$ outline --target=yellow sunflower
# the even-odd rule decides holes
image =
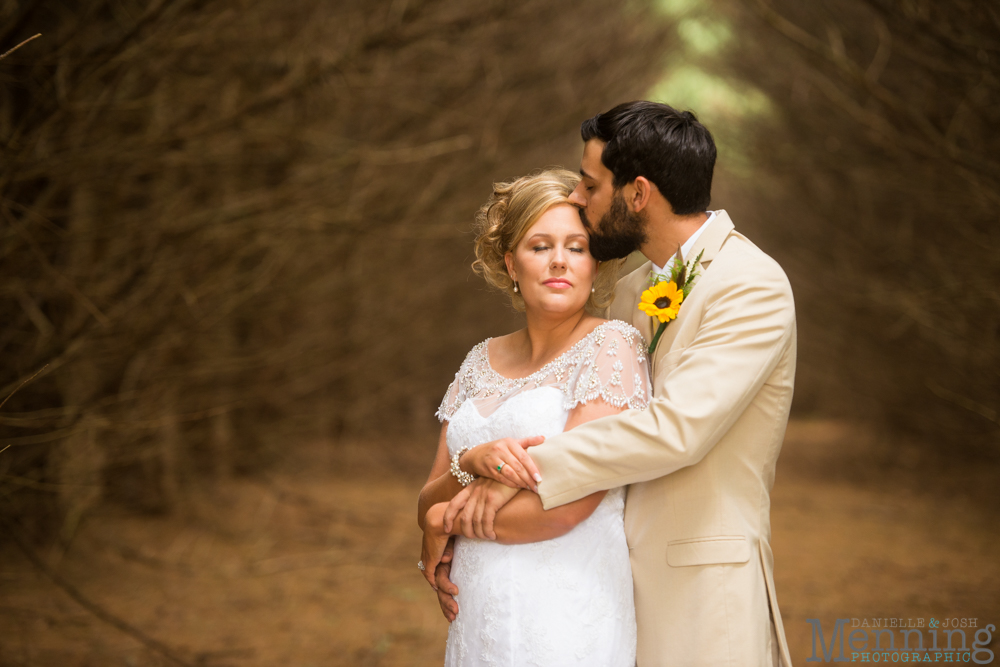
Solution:
[[[639,309],[652,317],[656,317],[662,323],[672,320],[677,317],[679,309],[684,297],[682,292],[673,281],[662,281],[652,286],[642,293]]]

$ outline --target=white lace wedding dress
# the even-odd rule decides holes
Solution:
[[[624,488],[610,490],[592,515],[561,537],[531,544],[506,545],[484,540],[457,538],[451,577],[459,589],[459,613],[449,630],[445,662],[448,667],[475,665],[514,667],[532,666],[591,665],[595,667],[634,666],[636,633],[631,572],[623,522]],[[527,378],[509,379],[498,374],[490,365],[488,354],[489,339],[471,349],[437,412],[441,421],[448,420],[447,442],[450,453],[504,437],[552,436],[562,432],[571,408],[599,398],[617,407],[646,408],[650,393],[644,341],[636,329],[620,320],[604,322],[565,353]]]

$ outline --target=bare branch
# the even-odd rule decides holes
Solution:
[[[939,155],[964,166],[988,173],[995,179],[1000,180],[1000,163],[989,158],[960,148],[948,140],[916,106],[908,103],[879,84],[838,49],[828,46],[775,11],[767,0],[755,0],[755,5],[760,13],[775,29],[797,44],[832,64],[845,76],[849,83],[857,85],[891,110],[909,118],[923,135],[928,148],[932,149]],[[921,154],[927,154],[927,150],[921,150]]]
[[[42,36],[41,33],[38,33],[33,36],[28,38],[6,52],[0,55],[0,60],[2,60],[30,42]]]
[[[876,29],[879,39],[879,46],[869,66],[865,72],[865,78],[873,85],[877,83],[890,58],[892,49],[892,35],[882,18],[876,17],[875,23]]]
[[[32,375],[20,383],[0,404],[0,410],[5,405],[14,394],[29,383],[49,366],[47,364],[42,367]]]

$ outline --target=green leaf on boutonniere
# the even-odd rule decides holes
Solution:
[[[700,263],[704,250],[702,250],[691,264],[690,269],[684,268],[687,275],[683,283],[680,283],[685,297],[687,297],[693,287],[693,282],[699,275],[697,268]]]
[[[656,347],[668,323],[677,317],[683,301],[689,294],[698,275],[697,269],[704,251],[701,251],[694,261],[685,264],[679,247],[669,277],[664,274],[657,274],[650,277],[650,286],[640,297],[639,309],[655,319],[659,319],[660,323],[648,348],[648,354],[651,360]]]

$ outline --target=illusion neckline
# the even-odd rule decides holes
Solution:
[[[544,372],[571,353],[576,351],[601,329],[616,321],[617,320],[606,320],[595,327],[587,334],[565,351],[542,366],[542,367],[526,376],[515,378],[511,378],[502,374],[494,368],[490,359],[489,346],[494,337],[487,338],[482,345],[483,349],[482,354],[486,365],[490,372],[505,382],[518,382],[527,381],[538,376]]]

